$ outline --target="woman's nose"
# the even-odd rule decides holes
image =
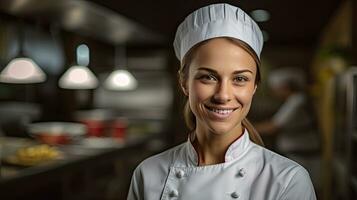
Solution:
[[[229,102],[233,98],[231,85],[229,83],[225,82],[221,82],[221,83],[217,85],[217,88],[213,97],[214,102],[217,103],[224,103]]]

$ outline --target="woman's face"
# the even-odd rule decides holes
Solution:
[[[185,94],[188,95],[190,107],[196,118],[196,128],[202,130],[211,132],[217,134],[223,134],[235,131],[241,132],[241,122],[246,116],[250,108],[252,99],[256,89],[255,80],[257,67],[253,57],[235,42],[225,38],[216,38],[208,41],[197,48],[189,66],[188,78],[182,85]]]

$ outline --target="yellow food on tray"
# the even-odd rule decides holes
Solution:
[[[13,164],[17,164],[21,165],[28,166],[39,164],[48,161],[60,158],[61,156],[61,152],[54,147],[52,147],[48,145],[39,145],[35,146],[18,149],[14,156],[10,156],[7,160],[8,162]]]

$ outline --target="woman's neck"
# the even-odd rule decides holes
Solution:
[[[225,162],[225,155],[227,150],[232,143],[243,134],[243,129],[241,125],[240,125],[229,133],[223,134],[216,134],[209,131],[203,130],[197,127],[195,134],[195,138],[192,143],[197,153],[198,157],[198,166],[218,164]]]

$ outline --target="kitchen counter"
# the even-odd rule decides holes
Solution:
[[[127,140],[123,143],[112,144],[108,147],[104,148],[104,146],[96,147],[81,144],[57,146],[58,150],[63,153],[63,158],[43,164],[29,167],[23,167],[8,165],[4,163],[1,166],[0,189],[0,199],[18,199],[25,198],[26,194],[37,194],[38,197],[50,199],[88,199],[85,195],[93,195],[93,188],[100,187],[92,182],[97,181],[103,177],[112,177],[104,181],[104,188],[111,186],[105,184],[118,179],[118,167],[120,170],[119,175],[124,175],[129,180],[134,166],[144,157],[143,152],[150,152],[146,147],[152,147],[151,142],[156,144],[161,135],[159,134],[150,134],[150,135],[132,138]],[[17,138],[19,139],[2,137],[0,139],[3,149],[3,154],[9,153],[9,146],[13,145],[18,147],[35,145],[37,143],[29,139]],[[128,180],[124,180],[124,185],[128,185]],[[153,152],[161,148],[156,149],[151,149]],[[78,184],[83,186],[78,188]],[[161,145],[154,145],[157,147]],[[74,190],[73,184],[76,188]]]

